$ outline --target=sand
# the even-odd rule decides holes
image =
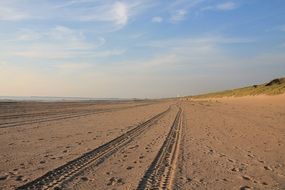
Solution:
[[[256,189],[285,189],[285,183],[285,100],[284,95],[280,96],[266,96],[235,98],[225,98],[213,100],[192,102],[188,102],[184,104],[184,108],[187,114],[185,118],[186,126],[186,130],[184,134],[184,143],[185,148],[183,154],[184,161],[182,185],[183,189],[236,189],[248,187]]]
[[[171,183],[164,179],[167,186],[173,189],[284,189],[285,185],[285,95],[267,96],[215,99],[188,101],[178,100],[134,102],[62,102],[47,103],[21,102],[17,104],[0,104],[0,189],[14,189],[25,184],[66,163],[77,158],[87,152],[95,149],[138,126],[158,114],[170,108],[171,109],[136,135],[129,134],[129,136],[124,138],[129,140],[114,150],[104,157],[99,165],[89,164],[72,174],[61,187],[67,189],[137,189],[152,164],[160,152],[169,152],[170,165],[163,167],[163,172],[170,173],[168,177],[173,179]],[[182,125],[175,141],[179,142],[179,150],[173,151],[164,150],[165,144],[171,141],[167,137],[174,124],[179,108],[183,109],[177,125]],[[150,183],[157,184],[149,179]]]

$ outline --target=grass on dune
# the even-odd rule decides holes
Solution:
[[[241,88],[230,90],[205,94],[194,96],[189,97],[191,98],[197,99],[202,98],[213,98],[232,97],[252,96],[257,95],[276,95],[285,93],[285,78],[280,78],[282,79],[275,79],[269,83],[265,84],[257,85]]]

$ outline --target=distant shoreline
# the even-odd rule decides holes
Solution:
[[[19,101],[32,101],[49,102],[53,102],[72,101],[127,101],[140,100],[144,100],[146,99],[141,99],[129,98],[131,99],[123,98],[93,98],[75,97],[54,97],[28,96],[0,96],[0,102]]]

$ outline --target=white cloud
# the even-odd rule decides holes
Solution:
[[[59,60],[70,59],[78,59],[90,61],[96,58],[106,58],[114,56],[119,56],[125,53],[125,49],[115,48],[117,49],[99,49],[104,46],[106,42],[105,38],[100,36],[96,37],[91,36],[89,32],[87,37],[85,32],[78,29],[74,29],[64,26],[59,25],[49,29],[34,30],[30,29],[19,29],[13,37],[14,39],[3,41],[0,47],[0,54],[2,58],[15,59],[27,58],[28,59],[36,59],[40,61],[51,60],[58,62]]]
[[[152,22],[159,23],[160,23],[164,20],[163,19],[162,17],[155,16],[157,17],[153,17],[152,20]]]
[[[221,36],[208,36],[210,37],[184,38],[178,38],[162,40],[154,41],[143,44],[143,45],[153,47],[164,48],[162,47],[166,48],[173,47],[171,48],[180,47],[184,47],[195,46],[203,44],[203,45],[207,45],[212,44],[210,45],[227,44],[231,44],[246,43],[250,43],[254,41],[253,39],[239,38],[228,38]]]
[[[15,21],[24,20],[30,18],[30,16],[26,13],[16,9],[17,8],[1,6],[1,3],[0,5],[0,20],[11,21]]]
[[[235,3],[231,2],[225,2],[227,3],[220,4],[216,6],[217,10],[232,10],[237,8],[237,5]]]
[[[177,0],[175,1],[171,1],[171,3],[166,6],[165,11],[168,11],[166,12],[170,13],[170,21],[174,23],[184,20],[185,20],[187,15],[189,11],[198,7],[196,6],[198,6],[208,0]]]
[[[112,3],[99,5],[88,9],[84,8],[79,9],[81,8],[75,9],[73,13],[71,12],[68,13],[70,17],[74,19],[78,19],[82,21],[91,21],[108,22],[113,23],[117,25],[123,26],[126,25],[129,19],[129,8],[127,4],[122,2],[114,2]]]
[[[182,9],[188,10],[195,7],[200,4],[206,1],[207,0],[175,0],[177,1],[172,1],[172,3],[166,8],[171,11],[176,10],[179,8],[184,8]]]
[[[16,37],[17,35],[16,40],[19,41],[30,41],[37,40],[41,38],[42,38],[42,34],[33,30],[27,29],[18,29],[20,30],[16,32]]]
[[[143,57],[111,64],[104,64],[104,69],[103,67],[83,62],[71,62],[65,61],[62,63],[54,66],[56,70],[49,74],[45,71],[45,67],[41,70],[35,70],[25,66],[23,69],[11,69],[11,64],[7,64],[4,69],[0,69],[0,81],[9,81],[9,83],[3,83],[1,95],[39,95],[62,96],[124,97],[164,97],[175,96],[177,93],[185,95],[213,90],[219,90],[241,85],[241,83],[261,79],[265,76],[269,78],[282,72],[283,64],[285,59],[284,54],[273,53],[268,55],[258,56],[254,55],[250,58],[243,58],[231,54],[220,45],[235,43],[247,43],[251,40],[245,39],[220,37],[212,37],[184,38],[163,40],[146,43],[147,47],[162,50],[160,53],[155,53],[150,56]],[[255,75],[252,77],[252,70],[255,70]],[[241,80],[240,76],[241,72],[243,76]]]
[[[202,10],[207,10],[222,11],[226,11],[233,10],[238,8],[238,5],[236,3],[232,2],[224,2],[226,3],[219,4],[212,6],[208,6],[203,8]]]
[[[43,20],[47,19],[70,20],[74,21],[97,22],[101,22],[98,24],[98,28],[104,28],[101,30],[109,30],[113,31],[121,28],[124,26],[138,14],[147,7],[154,3],[149,0],[121,0],[123,1],[113,0],[100,1],[94,0],[70,0],[54,1],[44,0],[40,1],[32,0],[25,1],[19,0],[11,0],[9,1],[0,1],[0,20],[7,20],[12,21],[28,19],[39,19]]]
[[[124,3],[120,2],[116,2],[113,8],[114,14],[115,14],[114,16],[117,24],[121,25],[125,25],[127,23],[128,19],[128,9],[126,5]]]
[[[96,5],[94,6],[90,6],[89,8],[83,7],[81,7],[77,8],[65,15],[65,17],[71,18],[74,20],[87,21],[102,22],[99,24],[105,24],[114,25],[115,30],[119,29],[126,25],[132,20],[140,13],[151,4],[149,0],[138,0],[134,1],[130,0],[119,1],[111,0],[109,1],[103,1],[99,3],[96,3],[92,2]]]
[[[35,31],[23,29],[19,31],[26,31],[26,33],[21,34],[16,38],[21,40],[24,42],[30,42],[28,43],[20,43],[21,41],[18,42],[16,46],[7,45],[6,51],[10,54],[22,57],[30,58],[43,59],[62,59],[80,56],[88,56],[93,55],[94,51],[105,44],[105,39],[101,37],[96,38],[93,41],[87,40],[83,32],[76,30],[63,26],[57,26],[46,31]],[[37,37],[31,36],[35,33]]]
[[[204,69],[207,70],[213,70],[213,72],[218,72],[218,68],[224,70],[232,66],[235,62],[236,58],[229,54],[224,48],[223,44],[233,44],[240,43],[238,44],[249,43],[253,41],[246,39],[230,38],[222,37],[222,36],[220,37],[210,37],[188,38],[183,38],[162,40],[149,42],[143,45],[153,49],[154,52],[162,52],[164,53],[155,54],[153,58],[144,60],[140,60],[139,63],[133,64],[135,62],[130,62],[130,64],[124,65],[120,67],[123,71],[131,69],[128,73],[136,73],[136,71],[150,71],[156,73],[160,73],[164,71],[168,72],[174,69],[189,71],[193,75],[195,75],[195,70],[200,71]]]
[[[187,15],[187,11],[182,9],[180,10],[178,10],[174,11],[171,17],[171,21],[174,22],[176,22],[181,21],[185,19]]]

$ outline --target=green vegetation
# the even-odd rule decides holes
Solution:
[[[201,95],[193,96],[189,97],[196,99],[201,98],[211,98],[232,97],[250,96],[259,95],[263,95],[261,94],[268,95],[276,95],[285,93],[285,78],[281,78],[279,79],[275,79],[268,83],[267,84],[255,85],[247,87],[230,90],[228,90],[220,92],[210,93]],[[190,98],[188,97],[186,97],[186,98]]]

